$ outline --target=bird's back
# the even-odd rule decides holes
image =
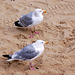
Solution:
[[[22,16],[19,20],[22,26],[27,27],[27,26],[32,24],[33,23],[32,18],[32,16],[33,12],[30,12],[30,13]]]
[[[24,48],[19,51],[15,53],[14,52],[13,59],[16,59],[21,60],[19,59],[24,60],[29,60],[33,58],[39,54],[39,52],[35,50],[35,49],[32,44],[25,46]]]

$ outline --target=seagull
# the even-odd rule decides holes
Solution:
[[[34,43],[30,44],[26,46],[22,49],[21,50],[16,52],[12,55],[1,55],[4,57],[10,58],[6,61],[19,60],[29,60],[30,68],[30,70],[34,70],[33,66],[31,61],[38,57],[43,53],[44,49],[44,44],[47,44],[48,42],[47,40],[46,42],[42,40],[38,40]]]
[[[43,15],[41,14],[46,13],[46,10],[39,9],[35,9],[34,11],[29,13],[25,15],[22,15],[19,19],[19,20],[14,22],[15,26],[21,27],[25,27],[29,28],[30,27],[34,27],[34,32],[37,34],[39,34],[39,32],[35,31],[35,27],[34,26],[38,25],[42,22],[43,18]],[[31,39],[33,36],[31,32],[30,37]],[[32,33],[32,30],[31,31]]]

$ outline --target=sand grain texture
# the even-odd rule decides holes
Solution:
[[[17,0],[13,1],[9,0],[0,0],[0,75],[75,75],[75,0]],[[44,40],[49,41],[49,44],[47,45],[45,45],[45,50],[43,54],[40,57],[33,61],[33,64],[37,64],[35,65],[40,69],[36,69],[36,71],[32,71],[28,69],[29,63],[25,61],[18,61],[8,62],[4,61],[7,60],[1,56],[4,54],[13,54],[14,52],[19,50],[25,46],[32,43],[38,39],[40,39]],[[14,21],[18,20],[18,19],[22,14],[26,14],[35,9],[38,8],[39,8],[47,10],[47,12],[48,13],[44,14],[44,19],[42,23],[36,27],[36,30],[41,32],[40,33],[39,35],[34,34],[35,36],[35,37],[31,39],[27,38],[29,37],[29,29],[25,28],[18,28],[13,26]]]

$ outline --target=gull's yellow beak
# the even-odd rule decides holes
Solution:
[[[46,10],[44,10],[43,13],[46,13]]]
[[[48,44],[48,41],[46,41],[45,44]]]

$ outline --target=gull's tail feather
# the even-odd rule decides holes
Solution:
[[[20,21],[16,21],[14,22],[15,26],[22,27],[24,27],[18,22]]]
[[[2,55],[3,57],[7,57],[7,58],[11,59],[11,55]]]

